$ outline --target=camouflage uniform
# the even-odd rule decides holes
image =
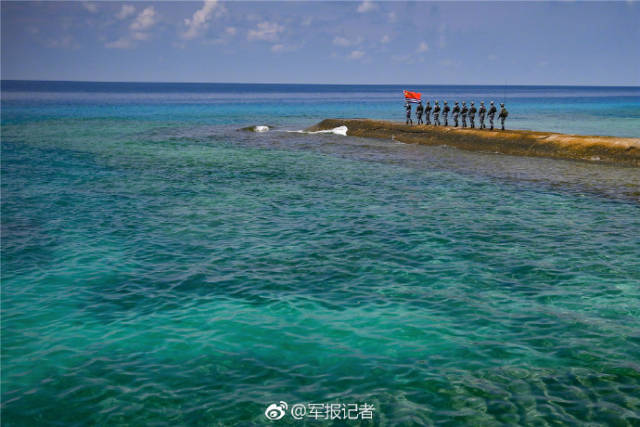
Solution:
[[[473,128],[475,128],[475,115],[477,110],[474,105],[474,102],[471,102],[471,106],[469,109],[468,115],[470,123],[470,127]]]
[[[455,104],[452,113],[453,119],[455,124],[454,125],[456,128],[459,124],[458,119],[460,111],[460,108],[457,101]]]
[[[499,116],[501,123],[502,130],[505,130],[504,123],[505,125],[505,121],[508,115],[508,112],[504,106],[503,102],[501,105],[501,110]]]
[[[440,125],[439,116],[440,110],[440,106],[438,105],[438,101],[436,101],[435,104],[433,112],[434,114],[434,124],[435,126],[439,126]]]
[[[420,102],[416,109],[417,124],[422,124],[423,122],[422,118],[423,110],[423,106],[421,102]]]
[[[405,107],[406,109],[406,125],[413,124],[411,117],[411,106],[408,102]]]
[[[467,115],[468,111],[468,109],[465,102],[463,102],[462,105],[461,115],[462,117],[462,127],[465,128],[467,127],[466,122]]]
[[[425,116],[425,120],[427,125],[430,125],[431,123],[431,112],[432,108],[429,101],[427,101],[427,103],[425,107],[425,113],[424,111]]]
[[[443,110],[444,126],[448,126],[448,114],[450,110],[450,108],[445,100]]]
[[[488,114],[490,121],[490,129],[493,130],[494,128],[494,117],[497,111],[497,110],[492,100],[491,105]]]
[[[481,102],[481,105],[479,111],[479,116],[480,128],[483,129],[486,127],[484,123],[485,119],[486,109],[484,105],[484,102]]]

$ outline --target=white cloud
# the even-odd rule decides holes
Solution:
[[[348,46],[350,45],[350,41],[344,37],[337,36],[333,39],[333,43],[334,45],[343,46]]]
[[[133,47],[133,42],[129,39],[127,37],[123,37],[115,41],[106,43],[105,47],[109,48],[122,49],[128,49]]]
[[[385,34],[382,38],[381,37],[380,43],[384,44],[389,43],[390,39],[390,37],[389,36]]]
[[[271,51],[275,53],[292,52],[300,49],[304,44],[304,42],[302,42],[298,41],[293,44],[289,44],[277,43],[272,45],[270,49]]]
[[[362,37],[358,36],[357,38],[352,40],[345,37],[340,36],[336,36],[333,40],[334,45],[346,47],[360,44],[362,41]]]
[[[191,19],[188,18],[183,21],[187,27],[186,31],[182,35],[183,38],[188,39],[192,39],[199,36],[205,31],[209,24],[211,17],[215,11],[215,16],[218,17],[225,13],[225,8],[216,0],[206,0],[201,8],[194,13]]]
[[[156,14],[155,10],[153,6],[149,6],[142,11],[130,25],[130,29],[134,31],[142,31],[150,29],[156,22]]]
[[[237,33],[237,27],[230,26],[225,28],[223,32],[219,34],[217,38],[203,40],[203,43],[209,45],[227,45],[231,40]]]
[[[135,7],[131,5],[123,5],[122,7],[116,16],[118,19],[122,20],[127,18],[135,13]]]
[[[371,11],[377,8],[377,4],[376,6],[371,0],[365,0],[358,6],[357,11],[360,13],[366,13]]]
[[[313,18],[311,17],[306,17],[301,23],[301,25],[306,27],[311,25],[313,21]]]
[[[145,41],[151,38],[149,31],[157,22],[157,14],[153,6],[149,6],[140,12],[129,26],[130,32],[128,35],[121,37],[117,40],[105,43],[105,47],[119,49],[129,49],[135,47],[137,41]],[[119,14],[125,15],[135,13],[135,11],[130,8],[125,8],[126,4],[121,10]]]
[[[98,11],[98,7],[95,3],[87,2],[82,2],[82,6],[88,11],[91,13],[95,13]]]
[[[357,60],[363,58],[365,54],[365,52],[360,50],[354,50],[349,54],[347,58],[351,60]]]
[[[489,54],[491,55],[488,55],[487,59],[491,61],[493,61],[497,60],[497,55],[493,54]]]
[[[427,43],[423,41],[419,44],[419,48],[418,46],[417,51],[419,53],[427,52],[429,49],[429,47]]]
[[[273,42],[277,40],[279,33],[284,32],[284,27],[276,23],[275,23],[265,21],[258,24],[256,29],[249,30],[247,36],[248,40],[262,40],[269,41]]]
[[[149,33],[139,32],[133,32],[131,36],[132,39],[141,41],[148,40],[150,37]]]
[[[395,12],[396,11],[391,11],[393,12],[389,12],[388,17],[389,22],[391,23],[395,23],[397,20],[397,16]]]

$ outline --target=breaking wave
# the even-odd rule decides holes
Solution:
[[[286,131],[289,132],[297,133],[312,134],[334,134],[339,135],[346,136],[348,130],[347,126],[340,126],[335,128],[327,130],[311,131],[300,130],[292,131]]]
[[[270,131],[272,128],[272,126],[264,125],[257,125],[253,126],[245,127],[241,129],[238,130],[253,132],[261,133]]]

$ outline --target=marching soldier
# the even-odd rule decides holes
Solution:
[[[430,101],[427,101],[425,108],[425,112],[424,110],[426,124],[429,125],[431,124],[431,120],[430,115],[431,117],[431,112],[432,108],[430,104]]]
[[[444,126],[448,126],[448,114],[450,110],[450,108],[447,103],[447,101],[444,101],[443,114],[444,122]]]
[[[434,124],[435,126],[439,126],[440,125],[439,116],[440,110],[440,106],[438,105],[438,101],[435,101],[435,104],[433,112],[434,112],[434,116],[433,114],[434,120]]]
[[[411,105],[408,101],[405,105],[406,113],[406,123],[407,125],[411,124],[412,125],[413,123],[411,117]]]
[[[457,101],[456,101],[454,107],[452,111],[453,119],[455,124],[453,125],[456,127],[458,127],[458,119],[460,111],[460,108]]]
[[[477,110],[474,105],[474,102],[471,102],[471,105],[469,109],[468,115],[470,123],[470,127],[473,128],[475,128],[475,114]]]
[[[490,130],[493,130],[494,128],[494,117],[497,111],[497,110],[492,100],[490,103],[490,108],[488,114],[490,122]]]
[[[508,112],[504,106],[504,103],[501,103],[501,110],[499,114],[499,117],[501,121],[501,125],[503,132],[505,129],[504,124],[506,119],[508,115]]]
[[[417,125],[423,124],[422,116],[423,112],[423,106],[421,100],[416,109]]]
[[[480,128],[480,129],[484,129],[485,127],[484,120],[485,122],[486,107],[485,109],[484,103],[482,100],[481,103],[478,116],[479,116]]]
[[[466,107],[466,102],[462,102],[461,117],[462,115],[462,127],[464,128],[468,127],[466,125],[466,121],[468,110],[467,105]]]

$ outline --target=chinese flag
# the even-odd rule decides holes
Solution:
[[[406,99],[416,100],[420,100],[421,98],[421,93],[404,90],[404,95]]]

